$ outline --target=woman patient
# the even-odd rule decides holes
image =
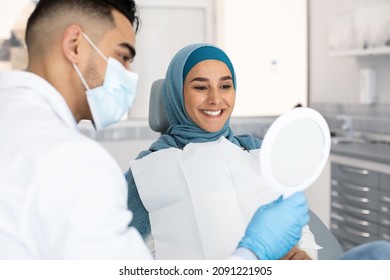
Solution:
[[[158,259],[224,259],[230,255],[257,207],[275,200],[279,195],[271,190],[262,180],[258,165],[258,153],[253,152],[260,148],[261,140],[250,135],[235,135],[229,126],[229,122],[235,103],[237,83],[233,66],[227,55],[217,47],[206,44],[194,44],[185,47],[178,52],[172,60],[167,71],[162,90],[163,101],[170,125],[167,131],[146,151],[141,152],[131,164],[126,176],[129,188],[129,207],[135,216],[131,225],[138,229]],[[300,242],[283,259],[312,259],[318,256],[314,245],[304,248],[306,244],[315,244],[314,237],[306,225]]]

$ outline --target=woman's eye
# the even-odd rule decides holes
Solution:
[[[222,85],[222,89],[228,89],[232,88],[232,85],[228,84],[224,85]]]
[[[200,91],[205,90],[208,88],[205,86],[194,86],[194,90],[195,89]]]

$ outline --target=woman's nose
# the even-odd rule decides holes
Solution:
[[[208,95],[208,102],[209,104],[218,105],[221,103],[221,96],[217,89],[211,88],[210,89]]]

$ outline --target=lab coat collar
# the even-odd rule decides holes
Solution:
[[[76,120],[62,95],[47,81],[41,77],[33,73],[25,71],[13,70],[15,71],[10,71],[1,73],[0,78],[0,87],[7,88],[7,87],[26,88],[32,90],[39,95],[52,107],[56,114],[64,123],[68,128],[75,130],[79,130]]]

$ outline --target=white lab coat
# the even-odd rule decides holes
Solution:
[[[48,82],[31,73],[19,71],[0,73],[0,259],[151,259],[150,254],[138,232],[133,228],[127,228],[132,216],[127,209],[127,186],[122,172],[110,155],[98,144],[79,133],[75,120],[63,98]]]

